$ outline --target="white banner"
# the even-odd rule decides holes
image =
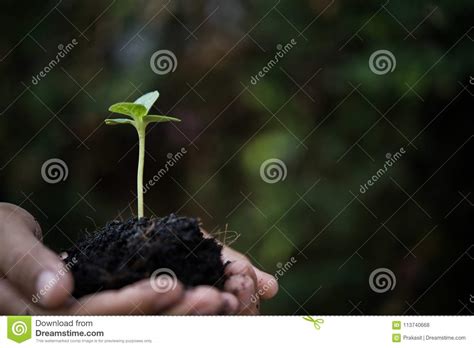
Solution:
[[[0,347],[39,347],[64,347],[68,346],[101,347],[107,346],[152,347],[216,347],[223,348],[262,347],[368,347],[397,347],[402,346],[425,347],[474,347],[474,317],[461,316],[315,316],[274,316],[240,317],[235,316],[193,317],[143,316],[139,317],[113,316],[90,317],[44,316],[27,317],[23,316],[1,317],[0,324]]]

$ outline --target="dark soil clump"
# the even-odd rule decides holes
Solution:
[[[200,230],[198,221],[192,218],[180,217],[173,214],[163,218],[151,218],[131,219],[125,222],[117,221],[110,222],[96,233],[77,244],[77,246],[67,251],[67,257],[64,261],[73,265],[71,269],[75,282],[74,297],[79,297],[99,291],[111,289],[118,289],[124,286],[149,277],[158,269],[170,269],[184,285],[191,287],[198,285],[210,285],[222,289],[225,280],[224,271],[225,266],[221,259],[222,246],[213,239],[205,238]]]

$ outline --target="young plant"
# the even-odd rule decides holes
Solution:
[[[123,102],[117,103],[109,107],[109,111],[128,116],[129,118],[108,119],[104,120],[107,125],[117,125],[128,124],[134,126],[137,131],[139,139],[139,153],[137,177],[137,190],[138,212],[138,219],[144,216],[143,183],[143,178],[145,154],[145,145],[146,127],[151,123],[155,123],[175,121],[179,123],[180,119],[168,116],[156,115],[147,115],[153,105],[159,97],[158,91],[153,91],[142,96],[132,103],[128,102]]]

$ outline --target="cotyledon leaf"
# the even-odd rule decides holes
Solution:
[[[159,93],[158,91],[154,91],[146,94],[137,99],[134,103],[143,105],[146,107],[147,111],[146,113],[148,113],[151,108],[158,98],[159,97]]]
[[[181,120],[177,118],[169,116],[155,115],[147,115],[143,117],[143,121],[147,123],[151,123],[168,122],[172,121],[176,122],[180,122]]]
[[[122,103],[117,103],[109,107],[109,111],[129,116],[134,118],[137,117],[142,117],[146,115],[147,113],[147,109],[144,105],[140,104],[125,102],[120,102]]]
[[[130,119],[124,119],[118,118],[120,119],[106,119],[105,122],[108,125],[117,125],[128,124],[135,125],[134,121]]]

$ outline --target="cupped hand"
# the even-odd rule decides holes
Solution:
[[[269,274],[262,271],[253,265],[246,256],[238,252],[227,246],[224,246],[222,253],[224,263],[230,262],[225,269],[226,274],[228,278],[225,284],[225,290],[235,295],[239,301],[239,308],[238,313],[244,315],[254,315],[259,314],[260,306],[260,300],[265,300],[270,299],[276,295],[278,291],[278,283],[276,279]]]
[[[107,290],[75,300],[71,295],[74,287],[73,279],[59,256],[44,246],[41,242],[42,235],[40,227],[33,217],[22,208],[6,203],[0,203],[0,314],[37,314],[99,315],[110,314],[120,315],[143,314],[195,314],[199,315],[214,314],[233,314],[238,312],[240,307],[237,297],[239,293],[233,294],[219,291],[212,287],[201,286],[186,291],[180,282],[166,293],[156,293],[149,279],[143,280],[118,290]]]

